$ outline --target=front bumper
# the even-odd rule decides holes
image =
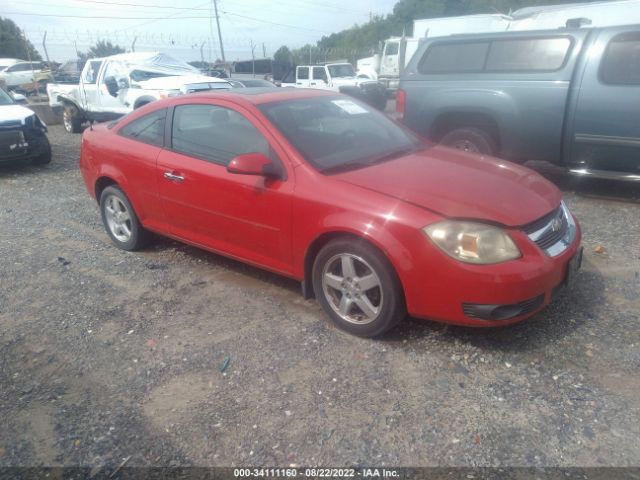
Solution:
[[[21,126],[20,128],[0,128],[0,164],[21,163],[27,163],[47,153],[49,145],[45,132]]]
[[[522,231],[509,231],[522,253],[522,258],[494,265],[475,265],[462,263],[450,258],[439,258],[438,265],[430,265],[425,254],[425,268],[416,269],[403,281],[408,310],[411,316],[466,326],[488,327],[512,324],[534,315],[550,303],[554,295],[567,279],[571,260],[580,255],[581,229],[575,221],[575,237],[562,253],[550,257]],[[433,258],[434,252],[430,251],[428,257]]]

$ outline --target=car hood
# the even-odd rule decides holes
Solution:
[[[393,197],[450,218],[473,219],[493,222],[508,226],[519,226],[527,224],[548,213],[559,205],[562,195],[555,186],[535,172],[507,161],[471,154],[438,146],[375,165],[334,175],[336,179]]]
[[[28,116],[35,115],[33,111],[27,108],[20,105],[4,105],[0,107],[0,122],[15,121],[24,121]]]
[[[136,83],[144,89],[159,90],[157,89],[175,90],[180,89],[183,85],[203,83],[228,83],[218,78],[195,74],[191,75],[181,75],[158,77],[138,82]]]

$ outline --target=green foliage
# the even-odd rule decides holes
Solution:
[[[117,45],[113,45],[110,41],[106,40],[100,40],[86,52],[78,52],[79,59],[85,61],[89,58],[100,58],[122,53],[125,53],[125,49]]]
[[[15,23],[10,19],[0,17],[0,57],[5,58],[16,58],[26,60],[42,60],[41,56],[28,39],[24,38],[21,31]]]

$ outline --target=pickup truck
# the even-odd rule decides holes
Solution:
[[[348,63],[331,63],[323,65],[308,65],[298,66],[287,74],[281,82],[281,87],[310,88],[331,90],[349,95],[365,102],[380,110],[384,110],[386,103],[386,89],[378,81],[357,77],[352,65]]]
[[[431,140],[460,149],[497,156],[514,161],[543,160],[563,166],[577,174],[640,181],[640,24],[600,28],[566,28],[550,30],[463,35],[428,39],[420,45],[401,78],[396,107],[399,116],[404,124]]]
[[[54,108],[63,107],[63,121],[65,129],[71,133],[81,132],[82,123],[89,121],[108,121],[119,117],[155,100],[196,91],[216,89],[230,89],[231,85],[224,80],[201,75],[198,70],[191,66],[162,53],[137,52],[137,53],[120,54],[104,58],[92,58],[87,61],[81,74],[79,84],[71,85],[48,83],[47,88],[50,106]]]

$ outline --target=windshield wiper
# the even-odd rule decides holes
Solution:
[[[365,167],[384,162],[419,150],[419,147],[415,146],[410,146],[387,153],[381,156],[375,157],[372,159],[367,159],[336,165],[323,169],[321,173],[336,173]]]

